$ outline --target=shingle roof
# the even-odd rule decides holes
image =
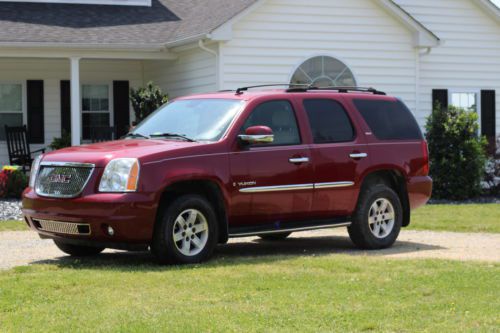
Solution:
[[[45,4],[37,3],[2,2],[0,6],[0,43],[21,43],[25,42],[40,43],[54,43],[95,44],[102,45],[109,44],[152,45],[165,44],[208,33],[224,23],[258,0],[152,0],[152,7],[119,6],[113,5]]]

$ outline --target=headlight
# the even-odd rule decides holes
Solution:
[[[32,163],[30,176],[29,181],[29,187],[33,188],[35,187],[36,177],[38,173],[41,161],[43,157],[43,155],[38,155],[33,161]]]
[[[102,176],[99,187],[99,192],[132,192],[137,190],[139,174],[139,163],[137,159],[133,158],[119,158],[110,161],[107,165]]]

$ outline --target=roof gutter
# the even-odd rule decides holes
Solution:
[[[165,44],[129,44],[125,43],[121,44],[108,44],[86,43],[50,43],[28,42],[0,42],[0,47],[11,48],[55,48],[76,49],[95,50],[118,51],[147,51],[152,52],[165,51],[166,49]]]

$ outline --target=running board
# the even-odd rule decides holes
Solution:
[[[336,220],[323,220],[319,221],[295,222],[283,223],[283,225],[280,223],[247,227],[237,227],[229,229],[229,237],[231,238],[263,235],[272,234],[313,230],[342,227],[347,227],[351,225],[351,222],[344,219]]]

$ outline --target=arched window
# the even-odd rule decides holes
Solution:
[[[294,73],[291,79],[291,85],[303,85],[305,84],[317,87],[349,86],[356,86],[356,82],[352,71],[342,62],[332,57],[326,56],[317,56],[307,60],[300,65]]]

